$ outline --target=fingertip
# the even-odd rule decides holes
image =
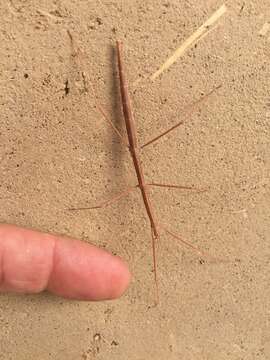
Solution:
[[[49,291],[66,298],[89,301],[107,300],[119,298],[125,291],[130,281],[130,273],[127,264],[121,259],[104,250],[83,242],[77,240],[58,238],[56,242],[54,258],[54,265],[47,287]]]
[[[93,300],[106,300],[119,298],[126,290],[130,282],[131,275],[126,262],[119,257],[111,254],[104,250],[78,240],[42,233],[28,229],[22,228],[12,225],[0,224],[0,290],[5,291],[12,291],[28,293],[35,293],[46,289],[56,295],[71,299],[84,300],[88,301]]]
[[[126,291],[130,283],[131,279],[131,274],[127,264],[124,260],[117,256],[114,256],[114,261],[115,265],[111,267],[110,280],[110,287],[111,287],[110,291],[108,291],[109,296],[108,299],[116,299],[122,296]]]

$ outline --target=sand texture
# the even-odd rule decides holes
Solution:
[[[123,257],[129,264],[133,277],[129,290],[120,300],[98,303],[67,301],[45,293],[35,296],[0,295],[0,360],[56,360],[92,359],[143,360],[149,359],[248,360],[265,360],[270,358],[270,287],[269,283],[270,247],[269,243],[270,215],[270,97],[270,13],[269,0],[226,1],[227,11],[201,40],[192,46],[165,71],[155,78],[151,77],[161,66],[223,3],[215,0],[167,1],[6,0],[0,2],[0,95],[1,117],[0,140],[0,221],[74,237],[95,244]],[[178,184],[209,189],[203,193],[157,188],[150,191],[158,223],[181,235],[196,246],[217,258],[214,262],[203,258],[161,230],[158,248],[159,306],[153,306],[155,299],[150,228],[140,193],[136,192],[105,209],[77,213],[65,211],[69,207],[96,204],[137,182],[130,157],[95,106],[95,101],[102,105],[119,129],[125,131],[120,105],[115,50],[115,39],[121,39],[124,44],[124,57],[140,145],[181,120],[185,122],[176,130],[143,150],[142,159],[148,181]],[[220,85],[219,89],[187,115],[183,109]],[[67,29],[75,40],[72,45]]]

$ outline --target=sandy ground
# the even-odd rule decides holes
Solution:
[[[46,294],[35,296],[0,295],[0,359],[66,359],[128,359],[132,360],[155,359],[270,359],[269,210],[270,141],[269,64],[270,31],[266,27],[270,20],[269,0],[227,1],[228,12],[219,20],[216,28],[165,72],[153,82],[149,78],[177,47],[223,4],[216,0],[166,1],[7,0],[0,3],[0,94],[1,116],[0,143],[1,159],[0,197],[1,221],[75,237],[99,245],[127,259],[133,274],[133,281],[127,293],[118,301],[99,303],[87,303],[68,301]],[[158,247],[160,305],[154,308],[155,291],[152,269],[151,234],[140,194],[136,193],[108,208],[91,212],[71,213],[64,210],[70,206],[96,204],[136,181],[129,155],[95,108],[90,82],[94,83],[98,100],[106,109],[120,129],[124,127],[120,110],[114,46],[118,38],[124,41],[127,72],[131,90],[139,140],[141,144],[184,117],[185,123],[178,130],[145,149],[142,158],[147,178],[154,181],[209,187],[207,192],[198,194],[175,190],[154,189],[152,195],[155,211],[161,223],[219,259],[215,262],[201,260],[197,255],[163,232]],[[217,91],[190,116],[183,116],[183,108],[221,83],[223,87]],[[75,56],[66,29],[73,35],[81,56]]]

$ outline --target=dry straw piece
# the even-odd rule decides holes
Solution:
[[[189,47],[203,39],[209,32],[213,30],[213,26],[217,21],[227,10],[227,8],[225,4],[223,4],[206,22],[202,25],[187,39],[184,42],[165,62],[150,78],[153,81],[162,73],[166,70],[180,58]]]

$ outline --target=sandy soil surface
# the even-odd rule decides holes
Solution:
[[[270,12],[268,0],[226,2],[228,11],[208,35],[153,82],[149,78],[181,44],[223,4],[216,0],[166,1],[7,0],[0,3],[0,95],[1,115],[0,148],[1,153],[0,194],[1,221],[79,238],[105,248],[127,259],[133,274],[132,284],[123,298],[114,302],[88,303],[68,301],[46,294],[35,296],[0,295],[0,359],[60,359],[115,359],[119,360],[170,359],[270,359],[269,210],[270,198],[269,183],[270,107],[269,98]],[[151,234],[140,194],[135,193],[106,209],[89,212],[71,213],[65,210],[69,206],[96,204],[136,182],[129,155],[95,107],[95,100],[89,81],[94,84],[97,98],[120,129],[124,129],[119,104],[118,82],[114,47],[116,39],[123,39],[125,48],[124,53],[140,144],[184,118],[184,124],[171,134],[145,149],[142,156],[147,179],[158,182],[209,187],[209,191],[203,193],[153,188],[152,197],[159,223],[180,234],[189,241],[217,257],[217,262],[198,258],[197,254],[162,231],[158,248],[158,265],[160,304],[154,308],[155,292],[152,269]],[[183,116],[183,108],[220,84],[223,86],[189,116]],[[67,30],[73,34],[77,53],[75,57]]]

